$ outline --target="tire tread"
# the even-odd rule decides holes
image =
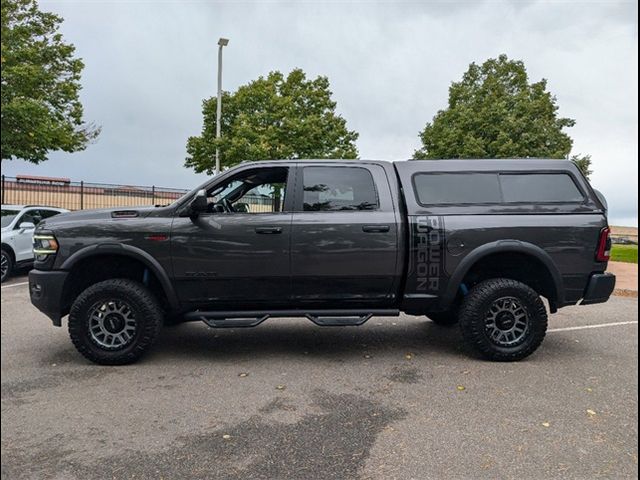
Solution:
[[[484,281],[475,286],[464,299],[460,308],[459,315],[460,330],[465,343],[474,351],[491,360],[508,362],[520,360],[532,354],[540,345],[544,339],[548,324],[547,311],[538,293],[525,284],[514,280],[503,278],[497,278]],[[529,311],[532,332],[530,339],[521,345],[511,348],[495,346],[487,340],[484,330],[484,305],[500,292],[508,292],[512,295],[517,296],[526,303]]]
[[[77,297],[72,306],[69,314],[68,329],[70,337],[76,349],[86,358],[95,363],[106,365],[122,365],[135,362],[155,343],[162,325],[163,312],[155,296],[142,284],[132,280],[119,278],[106,280],[92,285],[85,290]],[[87,337],[86,333],[84,313],[106,291],[113,291],[117,294],[131,299],[142,314],[143,318],[140,336],[133,345],[122,352],[101,350],[91,344],[91,340]]]

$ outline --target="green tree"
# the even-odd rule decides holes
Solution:
[[[586,177],[589,178],[592,172],[591,167],[592,160],[591,159],[591,155],[586,155],[582,156],[579,154],[570,156],[570,160],[574,162]]]
[[[547,81],[543,79],[530,84],[524,62],[509,60],[506,55],[501,55],[496,59],[490,59],[479,65],[472,63],[459,82],[453,82],[449,89],[448,108],[439,111],[419,135],[423,146],[414,152],[415,159],[460,158],[567,158],[572,146],[572,138],[562,130],[575,125],[575,120],[558,116],[557,100],[547,89]],[[587,174],[590,160],[579,163]]]
[[[358,153],[355,143],[359,133],[347,129],[345,119],[335,113],[336,102],[332,100],[327,77],[320,76],[313,80],[307,80],[304,71],[295,68],[285,79],[283,74],[276,71],[240,87],[233,93],[224,92],[222,100],[222,110],[221,139],[215,139],[216,123],[216,97],[203,100],[204,125],[200,136],[190,137],[187,142],[187,157],[184,165],[198,172],[212,173],[215,168],[215,149],[219,146],[222,168],[230,167],[242,161],[256,160],[306,158],[357,158]]]
[[[99,129],[83,123],[83,109],[78,97],[81,88],[80,81],[83,64],[81,60],[74,57],[74,46],[65,42],[58,30],[62,19],[55,14],[40,11],[36,0],[2,0],[1,11],[1,159],[23,159],[37,164],[46,160],[48,152],[58,150],[72,152],[84,149],[99,133]]]

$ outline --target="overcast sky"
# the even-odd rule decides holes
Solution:
[[[75,154],[53,153],[48,161],[36,167],[21,161],[3,162],[2,168],[5,175],[26,174],[69,177],[74,180],[183,187],[192,187],[206,178],[183,167],[187,137],[199,134],[202,125],[201,100],[215,93],[217,40],[221,35],[231,39],[224,52],[224,90],[231,90],[273,70],[287,71],[300,66],[309,76],[328,75],[339,112],[347,121],[348,127],[361,133],[357,143],[361,159],[408,159],[419,145],[418,132],[446,104],[449,83],[459,79],[471,61],[480,62],[503,53],[525,62],[531,81],[547,78],[549,90],[557,96],[561,115],[576,119],[578,125],[567,130],[574,140],[573,153],[589,153],[594,157],[592,183],[605,193],[610,203],[612,224],[637,225],[638,97],[637,2],[631,1],[445,2],[249,2],[83,1],[40,1],[41,9],[59,13],[64,19],[62,32],[86,64],[82,80],[86,120],[103,126],[98,142]]]

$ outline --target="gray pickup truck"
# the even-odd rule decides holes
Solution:
[[[251,327],[273,317],[305,317],[320,326],[359,326],[373,316],[424,315],[439,325],[459,325],[465,342],[477,353],[492,360],[509,361],[526,358],[542,343],[547,327],[547,314],[569,305],[606,302],[616,286],[614,276],[606,272],[610,246],[605,199],[594,191],[576,166],[567,160],[453,160],[396,162],[323,160],[264,161],[244,164],[226,171],[168,206],[83,211],[62,215],[40,222],[34,236],[35,269],[29,275],[31,302],[58,326],[67,314],[70,337],[81,354],[100,364],[122,364],[136,361],[154,342],[163,323],[201,320],[212,327]]]

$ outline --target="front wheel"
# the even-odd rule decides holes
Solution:
[[[545,307],[539,295],[527,285],[510,279],[492,279],[477,284],[463,300],[459,314],[460,327],[464,339],[471,348],[486,358],[497,361],[517,361],[529,356],[539,347],[545,336],[548,321]]]
[[[1,252],[0,262],[1,282],[3,282],[9,278],[13,269],[13,259],[10,253],[4,249],[2,249]]]
[[[106,365],[121,365],[135,362],[150,348],[157,338],[163,319],[163,313],[156,298],[143,284],[127,279],[111,279],[91,285],[79,295],[71,307],[68,324],[69,334],[74,345],[81,354],[93,362]]]

